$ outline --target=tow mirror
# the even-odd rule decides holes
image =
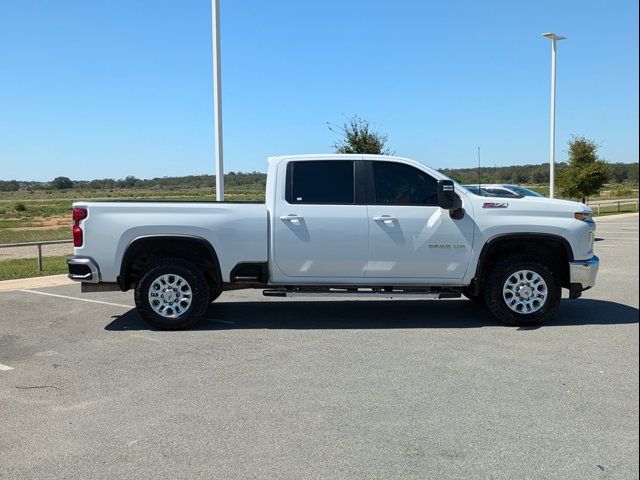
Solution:
[[[454,185],[453,181],[449,180],[438,180],[438,205],[442,208],[451,211],[457,210],[462,208],[462,201],[460,197],[455,193]]]

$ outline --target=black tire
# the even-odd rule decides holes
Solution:
[[[493,265],[483,283],[486,306],[495,317],[506,325],[515,326],[529,326],[540,325],[553,316],[559,305],[561,297],[561,287],[557,277],[551,269],[538,257],[527,255],[512,255]],[[507,304],[503,296],[503,288],[508,279],[515,273],[522,270],[530,270],[540,276],[546,284],[547,296],[542,306],[536,311],[532,313],[519,313],[512,310]]]
[[[209,304],[213,303],[221,294],[222,290],[217,289],[213,289],[211,288],[213,287],[209,286],[209,301],[208,299]]]
[[[136,285],[134,297],[137,310],[143,319],[154,327],[163,330],[175,330],[187,328],[194,325],[200,321],[204,315],[208,305],[209,289],[207,281],[200,269],[188,261],[177,258],[164,258],[149,265],[144,271],[140,280]],[[189,284],[191,291],[191,302],[184,312],[172,318],[165,317],[153,310],[149,298],[149,291],[154,281],[163,275],[177,275],[183,278]]]
[[[462,289],[462,294],[468,299],[475,303],[480,304],[484,303],[484,296],[482,292],[478,294],[474,294],[474,293],[466,287]]]

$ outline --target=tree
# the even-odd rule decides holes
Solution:
[[[121,188],[132,188],[136,186],[138,182],[138,179],[134,176],[128,176],[123,179],[124,180],[119,180],[118,183],[119,183]]]
[[[355,115],[341,126],[327,124],[330,130],[341,134],[343,138],[332,145],[338,153],[367,154],[382,154],[387,155],[395,153],[385,146],[388,139],[388,135],[376,131],[368,121]]]
[[[51,183],[52,187],[56,189],[69,189],[73,188],[74,184],[68,177],[56,177]]]
[[[623,183],[627,180],[628,170],[623,164],[611,164],[610,167],[610,180],[614,183],[619,183],[619,184]]]
[[[627,181],[631,183],[631,184],[638,185],[639,177],[639,165],[637,161],[636,163],[630,164],[627,165]]]
[[[19,190],[20,186],[19,182],[15,180],[5,181],[0,180],[0,191],[15,191]]]
[[[582,137],[573,137],[569,144],[569,151],[568,168],[559,178],[560,189],[562,196],[573,198],[582,198],[583,204],[587,197],[598,193],[609,178],[610,169],[606,161],[600,158],[597,153],[599,146],[594,141],[581,136]]]

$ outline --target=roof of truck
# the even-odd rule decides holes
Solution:
[[[415,160],[409,158],[389,155],[363,154],[349,154],[327,153],[320,154],[298,154],[294,155],[272,156],[267,158],[269,162],[275,161],[290,160],[302,161],[309,160],[336,159],[355,159],[378,160],[400,160],[404,161],[415,162]]]
[[[437,178],[449,179],[448,177],[432,167],[426,164],[410,158],[390,155],[360,154],[349,154],[327,153],[321,154],[304,154],[294,155],[274,156],[268,157],[269,164],[276,164],[282,161],[292,161],[335,160],[359,160],[382,161],[399,161],[408,164],[413,164],[420,167],[425,167],[430,170],[431,174]]]

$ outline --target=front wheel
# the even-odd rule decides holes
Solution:
[[[218,289],[210,285],[209,288],[209,294],[208,303],[210,304],[212,303],[221,295],[222,291],[221,289]]]
[[[477,294],[473,293],[473,291],[467,287],[462,288],[462,294],[469,300],[470,300],[475,303],[480,304],[484,303],[484,296],[482,292],[481,292]]]
[[[209,302],[209,288],[205,277],[199,268],[187,261],[177,258],[166,258],[157,261],[148,266],[137,285],[135,291],[135,301],[136,307],[143,319],[156,328],[164,330],[175,330],[189,327],[195,325],[203,317]]]
[[[484,283],[485,292],[485,302],[488,308],[494,316],[507,325],[520,326],[540,325],[553,316],[559,305],[561,297],[561,287],[554,272],[538,257],[526,255],[512,255],[497,263],[492,267]]]

